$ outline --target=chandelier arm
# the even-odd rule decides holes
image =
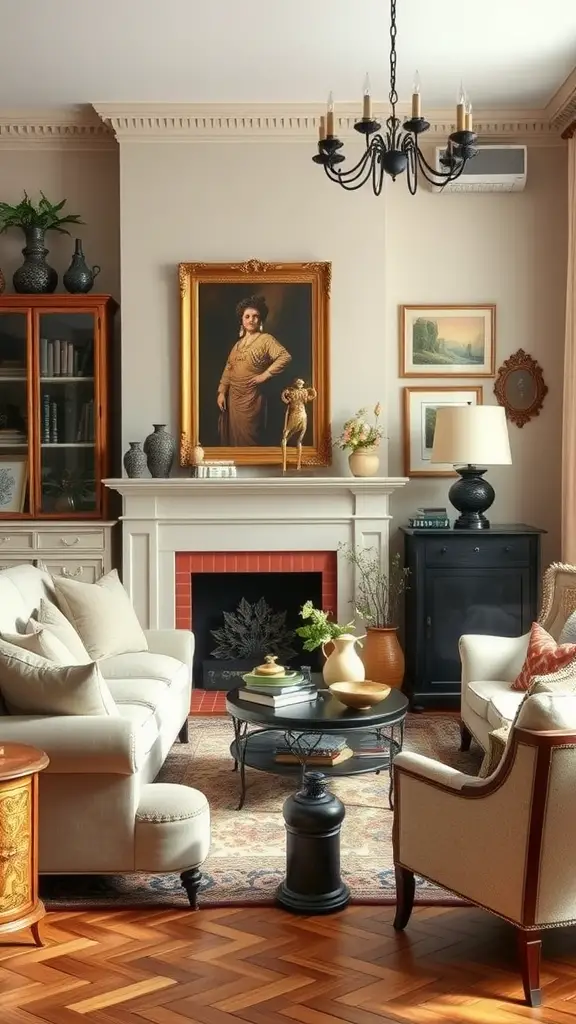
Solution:
[[[331,170],[334,177],[330,179],[340,181],[343,179],[348,182],[354,182],[366,172],[364,180],[367,180],[371,173],[372,163],[375,158],[375,151],[380,147],[372,145],[366,149],[357,164],[352,167],[337,170],[328,163],[324,166]],[[366,171],[368,164],[370,165]]]
[[[340,171],[336,170],[328,164],[324,165],[325,172],[331,181],[335,181],[348,191],[353,191],[363,186],[369,179],[372,173],[372,162],[364,161],[362,167],[358,171],[358,165],[354,168],[347,171]],[[356,171],[353,175],[352,171]]]
[[[440,172],[432,169],[423,157],[421,152],[418,148],[417,153],[417,157],[421,173],[430,184],[437,187],[442,187],[457,180],[463,172],[467,162],[466,160],[461,161],[458,166],[448,172]]]
[[[409,191],[411,195],[415,195],[418,187],[418,175],[417,146],[413,144],[409,145],[403,143],[402,147],[407,157],[406,178]]]

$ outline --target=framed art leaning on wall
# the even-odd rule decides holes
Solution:
[[[404,439],[404,474],[409,477],[456,476],[453,466],[447,464],[431,463],[431,457],[437,412],[438,408],[448,405],[483,405],[482,386],[465,387],[449,386],[404,387],[403,421]]]
[[[442,305],[433,307],[421,305],[402,305],[400,309],[400,377],[488,377],[495,375],[495,305],[456,306]]]
[[[329,420],[329,317],[331,264],[322,262],[296,263],[266,263],[253,259],[243,263],[180,263],[179,270],[181,305],[181,465],[189,465],[192,446],[201,443],[207,458],[233,459],[238,465],[279,464],[282,460],[281,442],[286,406],[281,393],[298,379],[317,391],[316,400],[307,406],[308,422],[303,441],[303,465],[330,465],[331,455]]]

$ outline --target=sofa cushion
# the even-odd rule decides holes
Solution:
[[[476,680],[469,683],[466,689],[466,700],[472,710],[487,721],[489,705],[493,695],[505,692],[510,693],[510,682],[499,680]]]
[[[499,729],[509,724],[513,721],[517,711],[525,695],[524,691],[512,691],[508,684],[505,689],[494,693],[488,705],[487,718],[492,729]]]
[[[557,642],[561,645],[569,643],[572,644],[576,644],[576,612],[572,612],[566,621],[561,631]]]
[[[116,570],[112,570],[94,583],[85,583],[65,577],[55,577],[54,584],[59,605],[79,634],[89,654],[94,660],[124,653],[144,651],[148,649],[147,641],[131,603],[130,599],[119,578]]]
[[[188,683],[189,668],[177,659],[167,655],[156,654],[148,651],[134,653],[120,654],[104,659],[99,663],[103,675],[107,680],[120,679],[153,679],[162,681],[169,685],[183,677]]]
[[[512,684],[512,689],[518,691],[527,691],[534,676],[551,674],[574,662],[576,668],[576,644],[565,644],[559,645],[556,641],[539,623],[534,622],[531,629],[528,649],[525,661],[521,671]]]
[[[102,677],[97,664],[69,666],[56,665],[45,658],[0,639],[0,690],[10,714],[49,715],[117,715],[118,711],[106,682]]]
[[[22,634],[2,633],[1,639],[8,643],[46,659],[57,665],[76,665],[80,663],[70,650],[66,647],[56,635],[49,630],[41,626],[34,620],[29,620],[30,631]]]
[[[27,632],[32,632],[35,628],[35,620],[40,625],[50,630],[66,647],[74,655],[76,664],[87,664],[92,660],[80,637],[72,624],[54,603],[42,598],[38,609],[37,620],[31,619],[26,626]]]
[[[119,715],[130,722],[135,732],[135,747],[141,757],[143,755],[147,756],[157,740],[159,732],[154,710],[145,704],[121,703],[117,705]]]
[[[524,702],[516,723],[516,727],[534,731],[562,730],[572,733],[576,730],[576,695],[572,693],[562,693],[548,694],[539,692],[529,695]]]

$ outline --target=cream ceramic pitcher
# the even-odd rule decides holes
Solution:
[[[326,658],[323,670],[323,679],[327,685],[337,682],[357,682],[364,681],[365,677],[364,665],[355,648],[357,641],[364,638],[348,634],[344,634],[329,641],[334,645],[334,650],[326,657],[325,643],[322,644],[322,650]]]

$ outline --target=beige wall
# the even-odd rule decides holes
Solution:
[[[32,149],[11,149],[2,147],[0,161],[0,200],[14,204],[21,199],[25,189],[36,202],[41,188],[51,202],[67,201],[63,212],[78,213],[85,224],[70,228],[71,236],[51,232],[46,235],[46,244],[49,251],[48,261],[59,273],[58,291],[63,291],[62,276],[70,264],[75,237],[82,237],[85,256],[90,265],[99,264],[102,269],[93,290],[119,298],[120,282],[119,253],[119,164],[117,147],[99,150],[66,148],[52,149],[39,143]],[[21,250],[24,244],[22,233],[14,229],[0,236],[0,265],[6,278],[8,292],[13,291],[12,274],[22,261]]]
[[[398,380],[397,305],[402,302],[497,303],[497,365],[521,345],[541,362],[550,391],[542,415],[521,430],[510,425],[514,466],[489,470],[497,493],[493,522],[523,521],[548,529],[544,558],[559,557],[561,371],[565,282],[566,162],[562,148],[530,149],[526,192],[515,195],[439,195],[424,191],[411,198],[402,181],[388,184],[385,197],[377,199],[365,189],[351,196],[329,183],[311,160],[310,146],[300,142],[250,140],[169,144],[159,138],[152,142],[121,142],[121,227],[124,445],[149,433],[151,422],[164,422],[178,435],[179,316],[176,265],[179,261],[278,260],[330,260],[333,264],[332,319],[332,417],[334,433],[357,407],[381,399],[386,403],[390,443],[389,474],[403,474],[400,404],[402,386],[427,382]],[[396,524],[421,502],[445,502],[449,480],[415,480],[392,501]],[[346,472],[345,458],[337,451],[333,473]],[[493,401],[491,380],[484,387],[485,401]]]

